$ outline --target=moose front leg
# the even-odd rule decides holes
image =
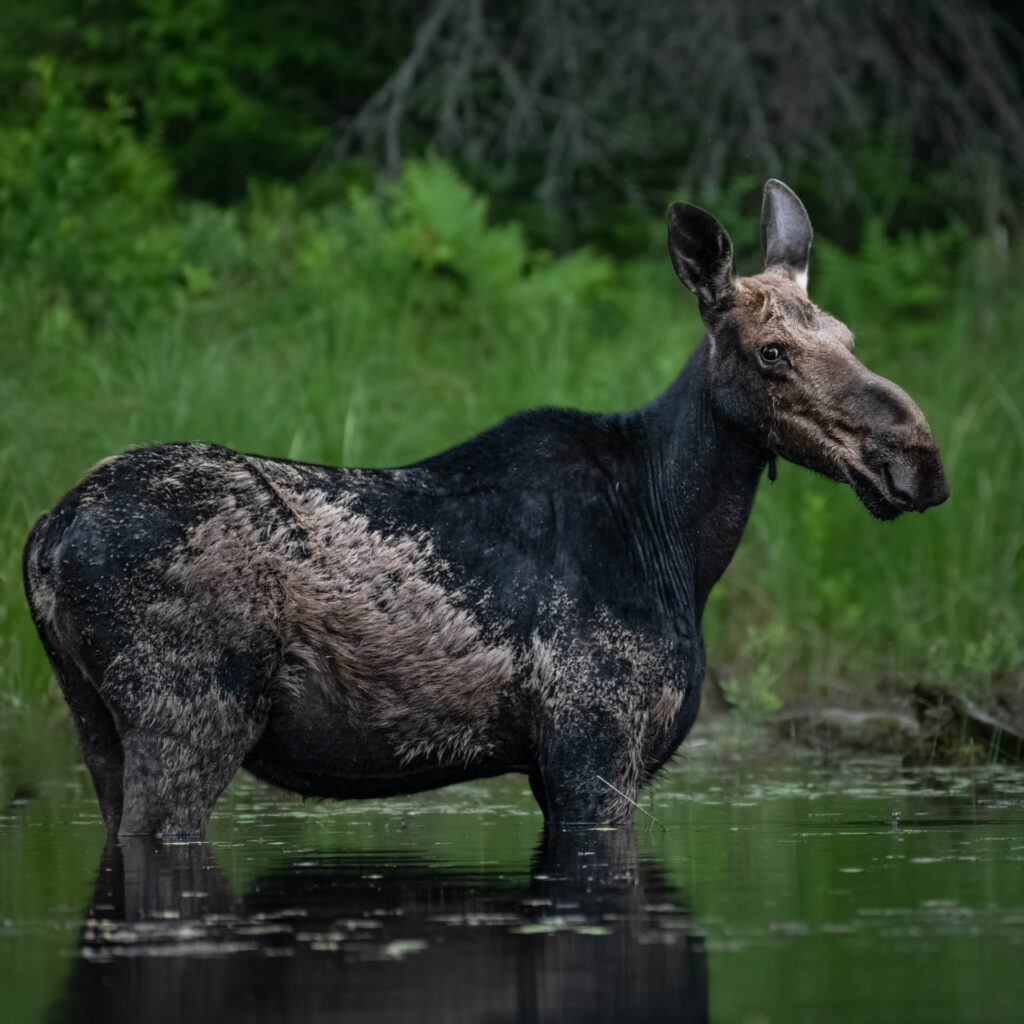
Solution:
[[[584,823],[621,826],[631,824],[641,776],[640,735],[622,726],[608,717],[595,714],[553,726],[543,747],[541,759],[531,778],[531,784],[548,824],[571,824]]]

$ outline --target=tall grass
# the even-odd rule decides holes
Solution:
[[[522,407],[550,404],[607,410],[635,407],[667,386],[703,333],[694,304],[676,282],[662,250],[663,226],[651,223],[652,256],[624,264],[584,250],[559,259],[531,250],[515,226],[488,226],[485,205],[441,162],[411,166],[402,180],[377,197],[361,193],[313,206],[288,188],[254,188],[247,203],[231,210],[168,203],[163,193],[142,194],[147,216],[133,210],[118,238],[115,203],[91,208],[90,188],[108,191],[150,171],[132,165],[134,143],[124,136],[111,154],[102,130],[77,142],[84,155],[70,172],[58,159],[66,140],[42,139],[39,125],[19,139],[0,139],[0,165],[19,188],[30,189],[30,162],[51,161],[58,196],[63,178],[91,160],[108,176],[81,188],[65,208],[32,207],[36,231],[52,240],[22,259],[8,247],[0,256],[0,547],[0,714],[14,725],[62,715],[60,700],[28,617],[21,591],[20,550],[32,522],[101,457],[131,445],[175,439],[206,439],[248,451],[340,464],[391,465],[437,452]],[[1024,266],[1024,255],[951,231],[894,239],[869,224],[858,254],[817,243],[811,294],[857,332],[859,356],[913,393],[936,431],[952,484],[952,500],[940,509],[885,525],[872,520],[849,491],[785,464],[775,485],[764,484],[741,552],[709,605],[710,660],[736,699],[758,707],[807,693],[868,700],[883,685],[926,678],[952,680],[982,697],[1020,681],[1024,660],[1024,521],[1024,364],[1016,350],[1024,302],[1012,285]],[[753,243],[752,225],[740,225],[737,242]]]

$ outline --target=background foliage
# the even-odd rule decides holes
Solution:
[[[852,244],[864,213],[881,211],[896,228],[943,225],[953,216],[982,227],[1017,223],[1024,182],[1023,12],[1008,0],[923,0],[911,5],[875,0],[722,0],[714,5],[688,0],[529,0],[511,5],[485,0],[303,0],[38,0],[0,7],[0,90],[13,120],[32,107],[33,90],[23,74],[26,59],[49,53],[73,74],[88,108],[119,107],[130,114],[137,132],[165,153],[181,193],[225,203],[244,198],[250,179],[295,178],[315,169],[346,178],[399,173],[403,160],[436,150],[493,199],[498,217],[522,220],[533,237],[562,249],[587,239],[628,253],[644,248],[648,215],[660,212],[673,189],[682,182],[708,200],[739,175],[782,176],[815,206],[819,231]]]
[[[666,387],[702,334],[697,312],[664,259],[664,224],[648,207],[663,200],[696,147],[685,123],[663,150],[618,153],[644,181],[618,192],[577,167],[562,187],[545,194],[534,158],[508,164],[445,145],[413,89],[400,124],[400,155],[444,148],[383,175],[371,148],[373,117],[424,26],[418,4],[394,4],[387,20],[372,3],[336,4],[232,4],[229,0],[7,4],[0,57],[0,294],[0,705],[10,722],[64,715],[21,597],[20,550],[31,523],[97,460],[128,445],[189,438],[312,461],[386,465],[411,460],[445,447],[523,407],[560,403],[592,409],[634,408]],[[762,178],[776,171],[803,185],[818,229],[811,295],[856,330],[860,357],[910,389],[936,429],[954,494],[941,509],[884,526],[872,521],[849,492],[788,466],[759,496],[749,534],[709,609],[710,660],[729,697],[757,714],[808,694],[857,702],[922,679],[943,679],[982,697],[1020,700],[1024,677],[1024,523],[1024,370],[1017,351],[1024,301],[1016,288],[1024,263],[1011,209],[1020,170],[990,136],[959,124],[967,149],[930,149],[867,88],[860,135],[828,134],[837,161],[847,151],[854,192],[840,205],[827,160],[812,146],[758,151],[752,168],[736,153],[674,193],[709,205],[735,236],[744,272],[757,270],[757,209]],[[928,40],[984,18],[993,55],[1016,45],[1008,26],[983,6],[958,24],[958,4],[935,2],[922,17]],[[1013,95],[1020,82],[999,65],[986,103]],[[987,165],[993,190],[977,192],[972,174]],[[1019,107],[1003,113],[1021,132]],[[458,3],[431,7],[454,18]]]

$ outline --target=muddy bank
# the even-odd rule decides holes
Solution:
[[[742,719],[742,713],[730,706],[720,693],[713,693],[702,709],[701,727],[695,736],[704,743],[727,742],[728,735],[736,726],[746,731],[748,740],[760,733],[760,745],[767,754],[774,745],[781,754],[788,747],[802,747],[828,754],[898,755],[905,765],[949,764],[1024,763],[1024,702],[1000,695],[984,706],[942,685],[918,685],[905,693],[887,697],[876,706],[856,708],[809,703],[793,704],[755,725]]]

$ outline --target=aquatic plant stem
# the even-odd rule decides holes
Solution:
[[[663,823],[654,815],[640,805],[626,794],[600,775],[596,775],[597,779],[624,798],[636,808],[645,814],[661,827],[663,831],[668,831]]]

